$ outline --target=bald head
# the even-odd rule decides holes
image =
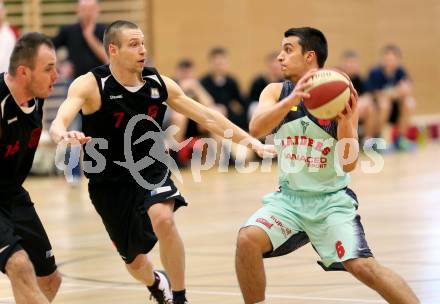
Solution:
[[[77,14],[80,21],[85,23],[92,22],[96,22],[100,9],[98,0],[78,0],[77,10]]]
[[[99,5],[99,1],[97,0],[78,0],[78,5],[79,7],[83,7],[98,6]]]

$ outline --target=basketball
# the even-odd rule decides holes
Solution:
[[[317,118],[322,119],[334,119],[338,114],[344,110],[346,103],[350,101],[351,86],[349,78],[337,70],[325,69],[320,69],[311,77],[312,86],[305,91],[310,94],[310,98],[304,98],[304,104],[311,114]]]

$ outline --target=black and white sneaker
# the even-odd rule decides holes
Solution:
[[[149,290],[151,294],[150,296],[150,300],[153,300],[154,303],[161,304],[173,304],[173,299],[170,282],[165,272],[161,271],[154,271],[155,275],[159,279],[159,283],[157,287],[148,287]]]

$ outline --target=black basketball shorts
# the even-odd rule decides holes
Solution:
[[[152,250],[157,241],[157,238],[153,230],[151,222],[147,212],[152,205],[171,199],[175,200],[174,211],[187,204],[170,178],[163,185],[153,190],[147,190],[135,183],[96,181],[91,180],[89,183],[89,195],[94,206],[101,218],[110,238],[124,262],[130,264],[140,254],[145,254]]]
[[[49,239],[35,209],[27,191],[23,189],[18,193],[11,196],[0,196],[0,270],[5,274],[5,269],[8,259],[17,251],[24,249],[32,262],[37,276],[46,276],[52,274],[57,268]]]

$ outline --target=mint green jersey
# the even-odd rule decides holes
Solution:
[[[337,133],[337,122],[318,120],[309,113],[302,102],[296,108],[291,110],[281,123],[276,129],[274,136],[274,140],[278,155],[279,185],[283,188],[294,191],[315,192],[327,193],[335,192],[348,186],[349,178],[349,174],[343,172],[342,168],[338,160],[338,154],[336,153]],[[293,91],[294,85],[289,81],[284,81],[283,87],[279,100],[281,100],[287,96]]]

